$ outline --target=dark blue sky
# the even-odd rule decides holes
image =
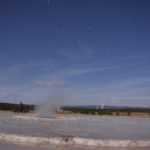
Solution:
[[[0,0],[0,101],[9,102],[18,102],[21,100],[27,103],[37,103],[41,102],[56,89],[60,89],[73,95],[71,99],[66,103],[71,104],[100,104],[103,102],[109,105],[127,105],[150,106],[150,17],[150,0],[71,0]]]

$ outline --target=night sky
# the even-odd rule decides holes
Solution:
[[[58,91],[62,91],[71,97],[64,104],[79,105],[97,104],[114,105],[143,106],[150,106],[150,0],[0,0],[0,102],[4,102],[19,103],[19,102],[37,104],[43,102],[52,93]]]

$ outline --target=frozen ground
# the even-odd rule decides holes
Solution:
[[[65,147],[51,146],[47,147],[33,146],[35,147],[18,145],[7,143],[1,143],[0,141],[0,150],[149,150],[149,147],[131,148],[132,147],[128,148],[117,147],[113,148],[115,147],[107,147],[95,148],[97,147],[93,148],[94,147],[90,148],[92,147],[72,147],[74,146],[68,147],[69,146]]]
[[[140,118],[122,117],[86,116],[57,116],[53,118],[39,118],[32,115],[20,115],[12,114],[0,113],[0,134],[1,140],[3,140],[16,143],[17,141],[28,143],[35,144],[36,142],[41,145],[45,142],[49,143],[49,144],[53,143],[57,145],[63,145],[67,143],[70,149],[70,145],[105,146],[106,148],[107,144],[112,150],[112,146],[124,146],[122,147],[131,146],[135,147],[138,146],[146,146],[145,149],[150,145],[150,118]],[[4,148],[10,145],[2,143],[0,146],[1,148],[4,144]],[[24,149],[27,147],[23,147],[22,150]]]

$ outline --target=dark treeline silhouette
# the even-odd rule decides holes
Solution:
[[[112,115],[114,112],[118,117],[120,114],[121,113],[127,113],[125,114],[130,115],[132,113],[149,113],[150,115],[150,108],[127,108],[121,109],[123,108],[119,109],[118,108],[116,109],[117,108],[113,109],[102,109],[98,108],[100,109],[92,108],[86,108],[70,107],[62,107],[62,110],[68,111],[74,113],[89,114],[93,114],[93,115],[97,114],[102,115]]]
[[[94,114],[103,115],[111,115],[115,113],[118,117],[120,114],[121,113],[125,113],[129,116],[132,113],[149,113],[150,116],[150,108],[137,108],[135,107],[131,108],[133,107],[129,108],[131,107],[125,108],[112,108],[114,109],[109,108],[105,109],[105,108],[103,109],[99,108],[95,108],[79,107],[67,106],[63,106],[61,109],[65,111],[68,111],[74,113],[87,114],[91,114],[96,115]],[[35,107],[35,105],[31,105],[23,104],[21,101],[20,104],[1,103],[0,104],[0,110],[3,110],[17,112],[21,112],[25,113],[33,111]]]
[[[23,104],[21,101],[20,104],[16,104],[4,103],[0,103],[0,110],[4,110],[8,111],[19,112],[27,113],[28,112],[33,111],[35,106],[33,105],[31,105]]]

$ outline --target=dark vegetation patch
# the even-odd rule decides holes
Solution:
[[[90,114],[95,115],[95,114],[102,115],[112,115],[114,112],[118,117],[120,114],[121,113],[126,113],[129,117],[131,113],[149,113],[150,115],[150,108],[122,108],[118,109],[120,108],[107,109],[103,109],[97,108],[99,109],[93,108],[86,108],[70,107],[62,107],[62,110],[68,111],[74,113],[86,114]]]
[[[10,111],[17,112],[21,112],[25,113],[33,111],[35,106],[33,105],[31,105],[23,104],[21,101],[20,104],[16,104],[4,103],[0,103],[0,110]]]

